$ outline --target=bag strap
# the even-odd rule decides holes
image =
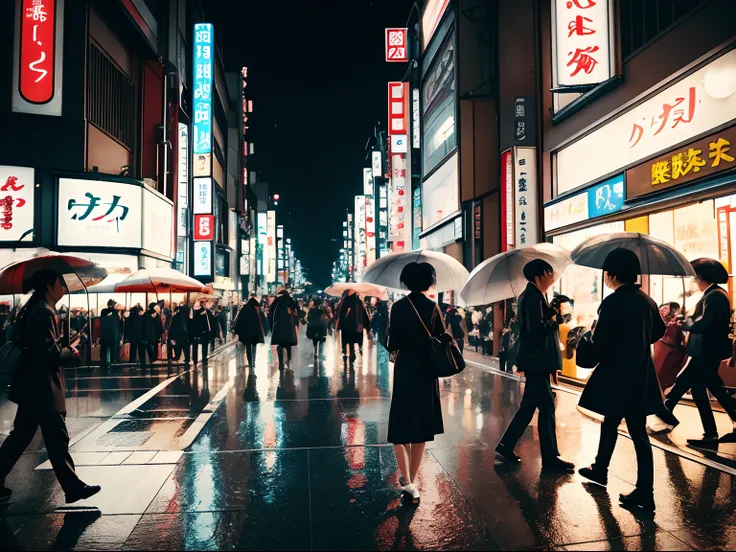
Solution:
[[[417,310],[410,298],[407,295],[407,298],[409,302],[414,310],[422,325],[430,338],[431,340],[432,336],[432,335],[430,331],[427,327]],[[434,315],[434,310],[433,313]]]

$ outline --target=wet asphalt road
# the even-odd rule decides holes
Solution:
[[[385,351],[368,346],[353,370],[345,370],[328,342],[325,359],[315,364],[310,343],[304,343],[295,353],[290,369],[280,373],[269,348],[261,347],[256,368],[249,371],[239,349],[229,349],[212,359],[207,369],[141,372],[137,370],[81,373],[69,383],[72,452],[83,480],[104,485],[101,494],[72,508],[63,507],[63,497],[39,443],[24,456],[6,483],[14,490],[14,502],[0,511],[0,548],[29,550],[328,549],[640,549],[732,549],[736,547],[736,480],[731,475],[655,447],[657,513],[652,516],[620,507],[617,494],[632,490],[636,470],[633,445],[622,437],[613,459],[608,490],[585,482],[578,476],[542,476],[535,421],[516,449],[525,461],[513,470],[498,462],[492,450],[520,402],[522,384],[471,364],[461,376],[441,382],[445,434],[429,444],[419,477],[422,502],[418,507],[402,504],[392,446],[385,444],[392,377]],[[576,410],[577,395],[557,390],[558,437],[563,456],[581,466],[591,464],[597,448],[599,425]],[[0,399],[0,424],[12,409]]]

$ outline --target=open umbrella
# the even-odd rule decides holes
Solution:
[[[529,262],[535,259],[542,259],[551,265],[557,275],[561,275],[572,263],[569,250],[550,243],[543,243],[501,253],[484,261],[473,270],[460,294],[461,298],[469,305],[477,306],[490,304],[517,296],[525,289],[527,282],[523,275],[524,266]]]
[[[115,292],[119,292],[157,293],[162,292],[175,293],[200,292],[204,290],[205,286],[200,282],[178,271],[168,268],[154,268],[150,269],[140,269],[115,286]]]
[[[642,274],[649,275],[666,275],[680,277],[694,277],[695,273],[690,263],[683,254],[667,243],[646,234],[624,232],[594,236],[582,242],[571,253],[572,260],[575,264],[592,268],[602,269],[606,256],[613,250],[617,248],[624,248],[633,251],[640,260]]]
[[[437,279],[435,290],[439,292],[458,290],[463,288],[469,275],[467,269],[459,262],[449,255],[429,250],[417,250],[412,252],[394,253],[383,257],[371,264],[361,279],[365,283],[370,283],[395,289],[407,289],[399,280],[401,272],[406,265],[413,262],[427,262],[435,268]]]
[[[353,289],[357,293],[365,297],[375,297],[382,301],[388,301],[388,292],[385,287],[365,282],[360,282],[356,283],[350,282],[345,283],[337,283],[329,287],[325,291],[325,293],[332,296],[340,296],[347,290]]]
[[[107,270],[86,258],[52,252],[10,264],[0,270],[0,294],[24,294],[30,292],[30,281],[33,275],[42,270],[52,270],[62,275],[70,292],[82,290],[103,280],[107,275]]]

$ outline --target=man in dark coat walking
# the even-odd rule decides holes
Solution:
[[[188,326],[189,320],[189,306],[183,303],[177,309],[173,315],[169,331],[170,356],[174,361],[178,362],[183,351],[184,359],[186,365],[190,365],[190,346]]]
[[[236,316],[234,324],[234,332],[245,347],[246,354],[248,365],[251,367],[255,366],[257,345],[265,342],[265,319],[259,303],[255,295],[251,295],[249,301],[245,303]]]
[[[298,309],[297,304],[285,288],[278,292],[276,298],[270,306],[269,315],[269,322],[271,329],[271,345],[277,346],[277,351],[280,371],[284,368],[284,350],[286,350],[287,356],[286,362],[290,363],[292,355],[291,348],[298,345],[298,336],[297,332],[298,316]]]
[[[635,284],[641,272],[639,259],[634,252],[619,247],[608,254],[603,265],[605,285],[615,291],[602,302],[599,311],[599,319],[588,345],[583,341],[578,346],[578,361],[588,366],[597,362],[597,366],[588,381],[579,401],[581,407],[603,415],[598,453],[594,464],[578,472],[585,477],[604,486],[607,482],[608,469],[618,436],[618,427],[624,418],[635,448],[638,468],[636,489],[630,494],[620,494],[621,503],[654,510],[653,490],[654,476],[653,456],[646,428],[646,415],[661,414],[664,410],[663,398],[651,354],[651,345],[663,337],[666,328],[655,302]]]
[[[554,396],[551,389],[550,376],[556,381],[557,373],[562,367],[558,326],[560,318],[559,306],[550,306],[546,298],[546,292],[558,278],[551,265],[539,258],[525,265],[523,272],[529,283],[519,299],[519,352],[516,364],[526,377],[524,392],[519,409],[496,448],[497,454],[512,462],[520,462],[519,457],[512,451],[532,419],[535,411],[539,409],[538,424],[543,467],[543,471],[566,473],[574,470],[573,464],[560,459],[557,443]]]
[[[63,346],[55,306],[68,291],[61,274],[43,269],[32,276],[31,287],[35,291],[22,313],[15,329],[18,333],[14,336],[21,351],[20,366],[13,379],[9,399],[18,405],[12,431],[0,448],[0,501],[7,500],[11,497],[11,490],[5,487],[5,480],[35,435],[37,428],[41,428],[44,442],[52,467],[69,503],[88,498],[99,492],[101,487],[87,485],[78,478],[69,450],[69,436],[65,422],[66,412],[64,367],[78,365],[79,361],[72,349]]]
[[[143,315],[141,305],[136,305],[130,309],[130,312],[125,321],[125,339],[130,345],[130,363],[135,364],[137,358],[140,362],[141,366],[145,368],[145,347],[143,343]]]
[[[203,363],[207,362],[209,341],[212,332],[209,315],[207,309],[203,306],[197,303],[192,311],[189,323],[189,330],[190,340],[192,347],[192,359],[195,365],[199,362],[199,349],[201,345]]]
[[[103,309],[100,314],[100,362],[101,366],[108,366],[119,362],[120,343],[122,334],[122,321],[117,310],[115,308],[116,304],[115,300],[110,299],[107,304],[107,308]]]
[[[159,358],[158,350],[159,343],[164,331],[163,324],[159,313],[160,307],[155,303],[151,303],[147,311],[143,317],[143,340],[148,358],[151,365]],[[145,367],[143,360],[141,365]]]

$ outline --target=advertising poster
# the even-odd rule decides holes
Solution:
[[[0,241],[32,241],[34,236],[35,178],[34,169],[24,167],[0,166]]]
[[[193,138],[194,176],[211,176],[212,132],[212,102],[214,67],[213,69],[214,51],[214,29],[212,24],[206,23],[201,23],[194,26],[194,50],[193,117]]]
[[[355,269],[356,279],[360,277],[365,271],[367,260],[367,246],[366,223],[366,200],[365,196],[355,196],[355,228],[354,235]]]
[[[266,248],[268,251],[268,264],[265,265],[266,271],[266,283],[276,283],[276,258],[277,252],[276,245],[276,212],[270,209],[267,213],[267,227]]]
[[[515,218],[516,244],[518,248],[538,243],[538,223],[536,153],[536,147],[516,147],[514,151]]]
[[[212,275],[212,242],[196,242],[194,245],[194,276],[199,276],[208,277]]]
[[[377,259],[376,248],[376,238],[375,201],[373,196],[366,196],[365,201],[366,232],[367,246],[367,266],[369,266]]]
[[[407,191],[406,186],[406,161],[404,155],[401,154],[391,155],[391,185],[389,203],[389,239],[392,243],[392,252],[404,251],[406,246],[404,238],[405,228],[407,221],[407,211],[405,204]]]
[[[413,225],[412,248],[414,250],[419,249],[420,245],[419,244],[420,241],[419,236],[422,230],[422,211],[421,192],[421,188],[416,188],[413,193]]]

